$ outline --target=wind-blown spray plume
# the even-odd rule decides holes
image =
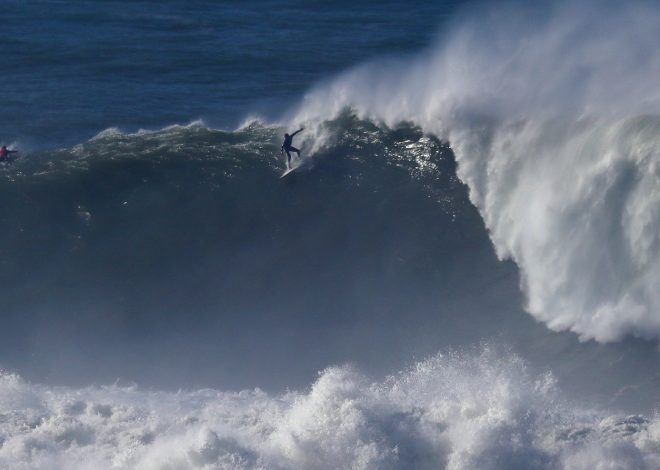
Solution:
[[[564,4],[555,7],[483,10],[462,20],[461,25],[431,49],[411,60],[390,59],[361,66],[309,92],[293,120],[318,122],[349,107],[359,115],[392,125],[411,120],[429,132],[450,140],[459,164],[458,175],[469,185],[471,201],[479,208],[500,258],[512,258],[519,265],[529,312],[555,330],[571,329],[583,338],[610,342],[630,333],[645,338],[660,338],[660,82],[660,7],[647,4],[616,4],[589,2],[577,6]]]

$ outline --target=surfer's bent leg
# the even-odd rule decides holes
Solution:
[[[290,147],[289,150],[297,153],[298,157],[299,159],[300,157],[300,153],[299,149],[298,149],[294,147]]]
[[[287,155],[287,166],[290,167],[291,156],[289,150],[291,149],[285,149],[285,151]]]

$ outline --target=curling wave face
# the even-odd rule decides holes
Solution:
[[[449,139],[457,157],[459,177],[470,187],[470,197],[483,216],[499,257],[514,259],[520,268],[529,312],[555,330],[573,330],[583,339],[614,341],[628,334],[657,339],[660,335],[660,163],[660,55],[658,51],[660,11],[653,3],[562,2],[540,7],[513,7],[464,15],[438,45],[410,60],[390,59],[366,64],[312,90],[291,118],[295,122],[318,122],[349,107],[363,117],[392,124],[402,121],[415,122],[427,132]],[[316,133],[317,148],[323,147],[325,133]]]
[[[174,393],[152,392],[133,386],[118,385],[77,389],[32,385],[11,374],[0,374],[0,467],[19,469],[65,468],[70,469],[130,469],[134,468],[173,469],[217,468],[221,469],[356,468],[363,469],[404,468],[491,469],[529,468],[546,469],[579,469],[590,468],[651,469],[660,467],[660,421],[639,416],[619,416],[574,409],[559,399],[551,375],[531,376],[523,362],[514,356],[504,359],[488,345],[476,353],[438,355],[377,383],[349,367],[334,367],[323,371],[309,390],[273,396],[259,390],[228,393],[207,389]]]

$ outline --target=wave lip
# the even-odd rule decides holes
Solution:
[[[500,257],[514,259],[520,268],[529,312],[555,330],[572,330],[584,340],[615,341],[629,334],[645,338],[660,338],[660,177],[660,96],[659,7],[643,2],[620,4],[587,1],[574,4],[561,2],[537,8],[518,6],[465,14],[442,42],[411,59],[376,61],[356,68],[309,92],[292,120],[316,123],[350,106],[360,116],[392,124],[408,120],[451,142],[458,164],[458,175],[470,187],[470,197],[481,213]],[[316,135],[323,142],[323,132]]]

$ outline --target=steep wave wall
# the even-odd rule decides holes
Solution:
[[[382,372],[437,350],[439,342],[476,341],[492,333],[490,325],[476,320],[485,310],[495,317],[504,317],[509,294],[516,297],[515,269],[497,262],[480,219],[455,173],[455,163],[447,145],[412,126],[389,129],[346,115],[325,124],[340,137],[335,146],[307,161],[300,171],[281,181],[280,128],[253,123],[235,132],[214,131],[200,124],[129,135],[112,129],[79,146],[31,155],[1,170],[4,201],[0,213],[4,232],[0,270],[0,304],[5,320],[0,347],[3,366],[18,370],[28,380],[81,384],[123,378],[167,388],[184,384],[239,388],[253,386],[285,388],[309,383],[316,371],[330,364],[354,361],[374,364]]]

